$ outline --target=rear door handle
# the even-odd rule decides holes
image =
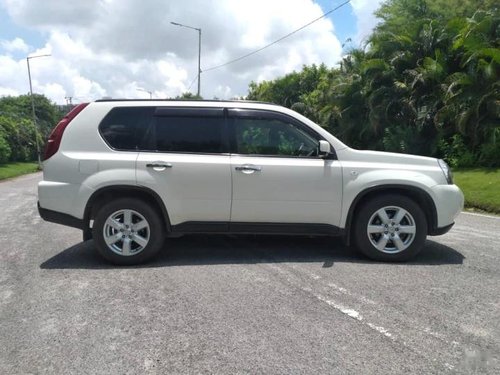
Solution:
[[[157,162],[153,163],[150,163],[146,164],[146,167],[150,168],[159,169],[171,168],[173,167],[171,163],[166,163]]]
[[[262,167],[260,166],[245,164],[245,165],[235,167],[236,170],[239,171],[244,171],[242,172],[249,171],[261,171],[262,169]]]

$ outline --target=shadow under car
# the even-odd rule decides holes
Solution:
[[[378,263],[366,258],[352,248],[345,246],[340,239],[327,237],[288,236],[237,235],[186,235],[179,238],[167,239],[163,250],[155,257],[145,264],[127,267],[140,268],[181,266],[192,265],[278,263],[294,262],[317,263],[324,267],[330,267],[339,262],[362,263]],[[124,268],[109,263],[99,256],[94,247],[94,242],[91,240],[79,243],[64,250],[42,263],[39,268],[46,269],[97,269]],[[409,265],[463,264],[464,257],[461,253],[447,246],[428,239],[423,249],[413,260],[403,263]]]

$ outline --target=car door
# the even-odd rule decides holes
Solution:
[[[230,157],[227,151],[224,112],[222,108],[179,108],[166,107],[156,109],[142,145],[137,161],[137,183],[153,190],[160,196],[166,206],[170,221],[172,226],[184,225],[183,229],[191,228],[196,231],[196,225],[211,222],[220,222],[227,226],[230,217],[231,191]]]
[[[232,183],[233,187],[232,196],[231,225],[239,223],[282,223],[327,224],[337,227],[340,222],[342,195],[342,177],[340,163],[333,157],[324,158],[319,155],[319,141],[323,138],[306,125],[287,115],[272,111],[232,109],[228,111],[228,125],[230,130],[232,151],[231,160]]]

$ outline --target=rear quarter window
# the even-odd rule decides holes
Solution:
[[[147,128],[155,111],[155,107],[115,107],[104,118],[99,126],[99,132],[108,145],[114,149],[128,151],[137,150],[143,139]]]

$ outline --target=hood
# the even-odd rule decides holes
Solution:
[[[377,163],[391,163],[412,165],[429,166],[439,166],[436,158],[427,157],[408,154],[404,154],[378,151],[358,150],[347,148],[338,151],[337,154],[340,161],[372,162]]]

